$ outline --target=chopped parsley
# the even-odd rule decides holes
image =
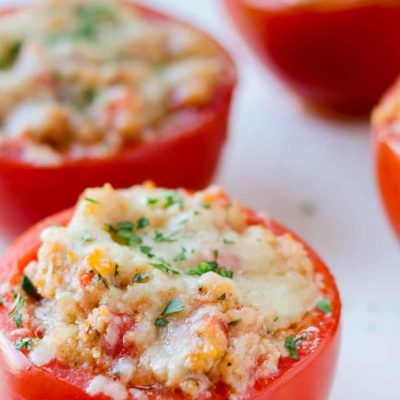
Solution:
[[[140,245],[140,251],[146,255],[150,258],[153,258],[154,256],[154,254],[152,252],[152,247],[146,245],[142,245],[141,247]]]
[[[285,338],[285,340],[284,344],[286,348],[289,352],[290,354],[289,358],[296,360],[300,359],[298,352],[298,348],[302,346],[302,341],[307,337],[303,335],[302,335],[295,339],[293,337],[289,336]]]
[[[173,260],[173,261],[177,262],[186,260],[186,257],[187,249],[183,247],[181,248],[181,252],[176,255]]]
[[[167,208],[166,209],[176,204],[178,204],[181,210],[182,208],[183,210],[183,198],[181,194],[176,192],[174,192],[167,195],[165,201],[163,205],[163,208]]]
[[[32,345],[33,343],[38,341],[40,339],[36,338],[26,337],[24,338],[18,338],[15,344],[15,348],[19,351],[22,351],[25,347],[25,349],[30,350],[32,349]]]
[[[147,204],[150,205],[154,205],[158,203],[159,202],[159,198],[148,198],[147,200]]]
[[[114,277],[117,277],[119,274],[119,265],[117,264],[115,264],[114,275]]]
[[[84,200],[91,203],[95,204],[99,204],[99,203],[98,201],[94,199],[89,197],[85,197]]]
[[[85,233],[81,236],[80,240],[85,243],[89,243],[90,242],[95,241],[95,238],[91,237],[89,233]]]
[[[137,229],[142,229],[148,226],[149,226],[150,222],[149,219],[143,216],[142,217],[141,216],[137,222]]]
[[[224,267],[220,267],[217,269],[217,273],[221,276],[223,277],[232,279],[234,274],[233,271],[229,270]]]
[[[316,303],[316,308],[322,312],[326,314],[328,314],[332,312],[332,305],[330,300],[326,298],[323,298]]]
[[[0,306],[3,306],[4,305],[4,301],[3,297],[0,296]]]
[[[239,325],[241,323],[241,319],[236,319],[238,320],[234,320],[228,323],[228,327],[229,326],[233,327]]]
[[[151,279],[151,275],[149,274],[136,274],[132,282],[135,283],[144,283],[150,280]]]
[[[113,240],[118,243],[123,244],[129,246],[135,245],[139,245],[142,243],[142,239],[134,232],[136,225],[134,222],[128,221],[120,221],[114,225],[110,224],[107,224],[106,227],[109,233],[111,233]]]
[[[222,301],[226,299],[226,294],[224,293],[216,299],[219,301]]]
[[[37,291],[31,280],[30,280],[28,276],[24,275],[23,274],[21,285],[22,288],[25,292],[27,294],[32,298],[35,300],[39,300],[41,297]]]
[[[159,229],[157,229],[155,230],[154,241],[158,242],[162,242],[169,243],[176,242],[176,239],[173,239],[170,235],[169,237],[164,235]]]
[[[109,289],[109,285],[105,278],[101,275],[100,274],[96,274],[97,277],[99,281],[101,281],[104,285],[106,289]]]
[[[223,240],[224,245],[231,245],[235,244],[235,242],[231,240],[229,240],[225,238]]]
[[[200,206],[205,209],[208,209],[212,206],[210,204],[204,203]]]
[[[190,269],[185,272],[186,275],[195,276],[200,276],[208,272],[215,272],[221,276],[227,278],[233,278],[233,272],[222,266],[219,266],[217,261],[213,261],[209,262],[203,262],[199,264],[194,268]]]
[[[178,275],[181,273],[178,271],[173,269],[168,263],[163,260],[159,260],[159,262],[157,263],[152,263],[151,265],[155,268],[163,271],[170,274],[174,275]]]
[[[214,261],[210,261],[212,262],[203,262],[199,264],[194,268],[190,269],[185,272],[186,275],[195,276],[195,275],[200,276],[208,272],[214,272],[216,271],[218,267],[218,263]]]
[[[155,321],[155,325],[159,327],[164,327],[168,325],[169,323],[169,321],[165,319],[161,318],[157,318]]]
[[[181,312],[182,311],[185,309],[185,306],[182,300],[178,298],[171,300],[166,306],[162,313],[160,314],[163,316],[169,315]]]
[[[16,41],[7,49],[6,53],[1,56],[0,59],[0,70],[8,69],[9,68],[13,65],[17,58],[20,53],[22,47],[22,43],[20,41]]]
[[[20,294],[16,294],[15,300],[9,311],[9,315],[8,313],[9,318],[14,320],[17,327],[20,327],[22,323],[22,316],[20,312],[26,302],[26,298],[21,296]]]

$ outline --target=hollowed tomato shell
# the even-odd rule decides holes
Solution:
[[[323,312],[315,323],[319,330],[316,346],[302,355],[299,361],[284,359],[278,375],[259,384],[249,392],[251,400],[326,400],[333,380],[339,348],[339,326],[341,311],[340,297],[333,277],[326,266],[310,247],[305,246],[324,285],[323,294],[332,301],[332,313],[327,317]],[[4,333],[7,315],[7,311],[0,308],[0,398],[10,400],[105,400],[110,398],[102,395],[91,397],[84,390],[92,377],[90,373],[81,369],[68,369],[56,364],[52,365],[50,370],[34,366],[25,355],[15,349],[13,344],[7,339]],[[7,251],[0,263],[0,284],[11,281],[20,275],[27,263],[35,258],[40,244],[40,232],[46,227],[53,224],[66,225],[71,217],[73,210],[67,210],[46,219],[29,230],[18,239],[14,243]],[[250,212],[250,224],[265,224],[277,234],[290,233],[287,229],[272,221],[267,223],[257,218],[254,213]],[[214,394],[211,400],[220,400],[227,399],[224,395]],[[170,395],[167,400],[177,400],[183,397]]]
[[[11,237],[48,215],[73,205],[78,195],[87,187],[100,186],[107,182],[116,187],[125,187],[151,180],[164,187],[186,187],[192,189],[201,189],[209,183],[216,170],[228,132],[228,119],[232,95],[236,84],[236,69],[232,60],[223,48],[219,47],[221,54],[227,61],[227,69],[223,81],[216,89],[211,101],[204,107],[197,109],[188,109],[179,127],[163,133],[154,140],[141,142],[133,145],[126,145],[119,153],[107,158],[95,159],[83,159],[75,161],[66,160],[62,165],[53,167],[37,166],[22,161],[20,155],[21,149],[13,145],[0,147],[0,232]],[[143,6],[135,4],[153,23],[172,18]],[[18,9],[1,10],[0,15],[18,11]]]
[[[318,1],[300,0],[296,2],[289,2],[277,0],[225,0],[225,4],[235,24],[248,42],[264,62],[272,67],[291,89],[311,105],[325,110],[348,114],[361,114],[369,112],[384,92],[395,80],[400,70],[400,53],[397,46],[400,41],[400,2],[396,0],[356,0]]]
[[[397,236],[400,240],[400,142],[399,119],[394,115],[393,119],[389,119],[385,121],[378,121],[374,116],[373,129],[373,145],[375,166],[377,183],[386,212]],[[400,91],[400,80],[388,93],[383,100],[381,104],[392,103],[396,108]]]

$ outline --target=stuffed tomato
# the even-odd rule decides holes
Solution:
[[[400,238],[400,131],[399,127],[400,115],[399,100],[400,102],[400,80],[386,95],[379,106],[375,110],[372,117],[375,165],[377,181],[383,202],[390,220],[398,237]]]
[[[327,398],[333,378],[338,351],[341,303],[334,279],[319,257],[298,238],[276,223],[230,199],[220,188],[212,187],[200,192],[174,191],[147,185],[117,191],[110,186],[85,190],[75,208],[50,217],[29,230],[8,249],[0,265],[1,300],[0,317],[0,397],[10,400],[62,399],[75,400],[105,399],[120,400],[185,399],[322,400]]]
[[[397,49],[397,44],[400,39],[400,27],[398,23],[400,16],[400,3],[396,0],[297,0],[293,1],[265,0],[225,0],[225,4],[237,26],[262,59],[270,64],[294,91],[308,103],[320,109],[349,114],[360,114],[369,112],[384,92],[394,81],[400,69],[400,54]]]
[[[212,38],[190,26],[137,4],[121,0],[75,0],[66,2],[61,0],[46,0],[35,5],[2,12],[0,28],[0,219],[2,227],[14,232],[49,214],[73,205],[74,200],[85,187],[101,185],[108,181],[118,188],[151,179],[166,187],[184,186],[198,189],[208,184],[216,168],[227,133],[229,107],[237,74],[231,58]]]

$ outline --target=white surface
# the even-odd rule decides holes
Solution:
[[[148,0],[147,2],[193,21],[215,35],[229,48],[239,64],[241,81],[236,98],[232,121],[231,139],[226,149],[224,162],[217,180],[234,196],[251,206],[265,210],[306,239],[327,262],[336,276],[342,295],[344,309],[342,330],[343,334],[340,360],[331,400],[390,400],[400,399],[399,379],[400,375],[399,361],[400,357],[399,333],[400,329],[400,249],[385,220],[374,185],[371,161],[369,130],[366,123],[343,123],[324,120],[304,111],[299,104],[272,75],[262,68],[231,26],[218,0]]]

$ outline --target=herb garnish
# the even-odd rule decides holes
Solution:
[[[169,323],[169,321],[165,319],[161,318],[157,318],[155,321],[155,325],[159,327],[164,327],[168,325]]]
[[[186,257],[187,249],[183,247],[181,248],[181,252],[176,255],[173,260],[173,261],[177,262],[186,260]]]
[[[137,229],[142,229],[148,226],[150,223],[149,219],[143,216],[139,218],[137,222]]]
[[[3,297],[0,296],[0,306],[3,306],[4,305],[4,301]]]
[[[164,242],[169,243],[176,242],[176,239],[173,239],[170,235],[169,237],[164,235],[159,229],[157,229],[155,230],[154,241],[159,242]]]
[[[136,274],[132,281],[134,283],[144,283],[151,279],[151,275],[149,274]]]
[[[11,67],[14,62],[15,62],[20,52],[22,47],[22,43],[20,41],[16,41],[11,45],[7,51],[0,60],[0,68],[1,70],[6,69]]]
[[[212,261],[210,262],[203,262],[199,264],[194,268],[190,269],[185,272],[186,275],[195,276],[200,276],[208,272],[215,272],[223,277],[232,279],[234,274],[233,271],[231,271],[224,267],[219,265],[217,261]]]
[[[152,252],[152,247],[146,245],[142,245],[141,247],[140,245],[140,251],[146,255],[150,258],[153,258],[154,256],[154,254]]]
[[[234,320],[228,323],[228,326],[232,326],[231,327],[239,325],[241,323],[241,319],[236,319],[238,320]]]
[[[119,265],[117,264],[115,264],[114,271],[114,277],[118,276],[119,274]]]
[[[153,267],[168,273],[174,275],[179,275],[180,273],[179,271],[175,270],[165,261],[161,259],[160,259],[158,263],[151,263],[151,264]]]
[[[225,238],[224,237],[223,242],[225,245],[231,245],[235,244],[235,242],[231,240],[229,240]]]
[[[289,358],[291,358],[295,360],[299,360],[300,358],[298,352],[298,348],[302,346],[302,341],[307,337],[304,335],[302,335],[295,339],[293,337],[289,336],[285,338],[285,343],[284,343],[286,348],[289,352],[290,354]]]
[[[182,311],[185,309],[185,306],[182,300],[178,298],[177,298],[170,301],[169,302],[161,314],[163,316],[169,315],[181,312]]]
[[[21,285],[22,289],[32,298],[35,300],[40,300],[41,298],[34,285],[27,275],[23,275]]]
[[[24,338],[18,338],[15,344],[15,348],[19,351],[20,351],[25,348],[25,349],[30,350],[32,349],[32,345],[33,343],[38,341],[40,339],[36,338],[26,337]]]
[[[322,312],[326,314],[328,314],[332,312],[332,305],[330,299],[324,298],[322,299],[320,299],[316,304],[316,308]]]
[[[217,298],[218,301],[222,301],[226,299],[226,294],[224,293]]]
[[[138,245],[142,243],[142,239],[134,232],[136,225],[134,222],[128,221],[120,221],[114,225],[110,224],[107,224],[106,227],[109,233],[111,233],[114,240],[118,243],[123,244],[129,246],[134,245]]]
[[[8,315],[10,319],[14,319],[15,323],[17,327],[20,327],[22,323],[22,316],[20,312],[26,302],[26,298],[21,296],[19,293],[16,296],[15,300],[9,311]]]
[[[90,234],[86,232],[86,233],[83,234],[80,239],[82,242],[87,243],[94,241],[95,241],[95,238],[91,237]]]
[[[107,289],[109,289],[109,285],[105,278],[100,274],[96,274],[96,275],[98,279],[98,280],[102,282],[106,288]]]
[[[84,200],[91,203],[95,204],[99,204],[99,203],[98,201],[94,199],[89,197],[85,197]]]

